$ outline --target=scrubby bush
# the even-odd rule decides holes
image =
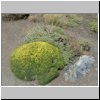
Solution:
[[[94,20],[93,20],[89,23],[90,27],[90,28],[93,32],[98,33],[98,20],[96,19]]]
[[[40,27],[42,26],[37,26],[33,28],[33,29],[28,32],[28,36],[27,34],[24,39],[24,43],[27,43],[35,41],[40,41],[47,42],[53,45],[54,45],[59,48],[62,53],[65,63],[66,64],[68,64],[71,59],[76,55],[77,55],[78,50],[77,50],[78,48],[76,46],[75,41],[77,41],[68,35],[65,35],[64,32],[65,31],[61,28],[56,26],[50,25],[45,25],[47,26],[43,25],[45,26]]]
[[[58,76],[58,69],[62,69],[64,66],[64,61],[61,53],[59,49],[59,48],[56,47],[46,42],[30,42],[32,43],[25,44],[18,48],[12,53],[11,58],[11,66],[12,70],[18,78],[22,79],[23,80],[33,80],[34,78],[38,79],[39,84],[46,84],[56,77]]]
[[[50,25],[54,25],[64,28],[77,26],[82,20],[82,17],[76,14],[44,14],[44,19],[45,23]]]

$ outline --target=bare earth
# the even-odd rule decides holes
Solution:
[[[1,46],[2,52],[1,60],[2,58],[1,64],[2,62],[1,70],[2,76],[2,80],[1,82],[2,86],[35,86],[37,85],[36,83],[38,82],[34,81],[24,81],[20,80],[14,76],[14,75],[11,71],[10,64],[9,62],[10,56],[13,50],[21,44],[21,39],[27,34],[26,32],[33,27],[34,27],[35,24],[32,22],[27,21],[29,20],[19,20],[17,21],[2,21],[2,29],[1,27],[2,34],[1,38],[2,42],[1,41],[2,48]],[[97,34],[92,33],[89,29],[88,24],[87,25],[88,20],[93,18],[97,15],[95,14],[82,14],[84,19],[82,24],[77,27],[72,28],[68,29],[67,28],[66,34],[70,34],[70,35],[75,37],[77,39],[87,39],[90,44],[92,48],[91,47],[91,52],[95,58],[96,61],[94,66],[91,69],[90,73],[86,76],[74,82],[68,81],[64,81],[64,77],[63,76],[64,70],[60,71],[60,73],[59,77],[55,79],[46,86],[97,86],[98,84],[98,39]]]

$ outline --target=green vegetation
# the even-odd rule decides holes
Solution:
[[[46,24],[58,26],[64,28],[72,27],[76,26],[82,21],[82,17],[76,14],[44,14],[44,20]]]
[[[94,20],[93,20],[89,23],[90,27],[90,28],[93,32],[98,33],[98,20],[96,19]]]
[[[59,48],[56,47],[46,42],[30,42],[32,43],[25,44],[18,48],[12,53],[11,58],[11,66],[12,70],[19,79],[26,80],[34,80],[32,79],[37,78],[40,85],[41,84],[46,84],[56,77],[58,76],[58,69],[62,69],[64,66],[64,61],[61,53],[59,49]]]
[[[63,55],[63,57],[66,65],[67,64],[68,64],[70,60],[71,59],[76,55],[78,51],[77,49],[80,49],[76,47],[77,43],[76,45],[76,40],[69,36],[64,34],[64,30],[61,28],[56,26],[50,25],[45,25],[47,26],[43,25],[45,26],[40,27],[42,26],[37,26],[33,28],[33,29],[29,31],[27,36],[26,36],[24,41],[26,42],[24,43],[28,43],[36,41],[40,41],[47,42],[53,45],[54,45],[59,48]]]
[[[64,23],[60,21],[63,19],[64,15],[62,14],[44,14],[43,18],[44,16],[44,21],[45,23],[50,25],[51,23],[51,25],[62,26]]]
[[[49,72],[46,72],[41,75],[38,75],[37,79],[38,79],[39,84],[43,85],[48,83],[54,79],[54,78],[58,77],[59,73],[57,69],[55,68],[51,68]]]
[[[87,43],[89,42],[84,39],[81,39],[79,42],[80,46],[80,50],[83,51],[89,51],[90,49],[91,48],[89,43]]]
[[[66,14],[66,25],[70,27],[73,27],[79,25],[83,19],[82,16],[81,16],[77,14]]]

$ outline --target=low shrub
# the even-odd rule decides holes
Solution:
[[[34,80],[32,79],[37,78],[40,85],[41,84],[46,84],[56,77],[58,76],[58,69],[62,69],[64,66],[64,62],[60,49],[46,42],[41,42],[41,41],[39,42],[34,42],[28,43],[23,45],[18,48],[12,53],[10,61],[11,63],[11,68],[14,73],[19,79],[26,80]]]

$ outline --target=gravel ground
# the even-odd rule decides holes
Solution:
[[[29,20],[20,20],[16,21],[2,21],[1,29],[2,33],[1,38],[2,43],[1,41],[2,48],[1,46],[2,53],[1,58],[2,59],[1,64],[2,64],[1,69],[1,82],[2,86],[36,86],[37,84],[37,82],[35,81],[24,81],[17,79],[11,71],[10,66],[9,59],[11,54],[14,49],[20,45],[21,45],[21,39],[27,34],[26,31],[27,31],[33,27],[34,27],[35,24],[32,22],[27,21]],[[98,38],[97,34],[95,34],[89,30],[88,23],[87,25],[88,21],[89,20],[95,17],[97,15],[95,14],[80,14],[82,15],[84,19],[82,23],[77,27],[66,30],[66,34],[70,34],[70,35],[75,37],[77,39],[85,39],[89,42],[91,47],[92,47],[90,52],[91,52],[93,56],[94,56],[96,61],[95,64],[88,75],[87,76],[80,79],[74,82],[68,81],[64,81],[64,77],[63,76],[64,70],[62,70],[58,73],[60,73],[59,77],[58,77],[48,84],[47,86],[97,86],[98,82]]]

